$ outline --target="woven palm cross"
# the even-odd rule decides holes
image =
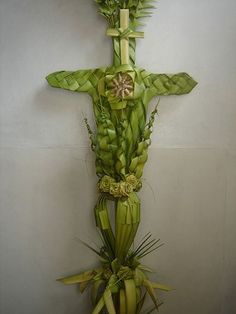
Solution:
[[[93,69],[89,70],[63,71],[55,72],[47,76],[47,80],[50,86],[78,92],[86,92],[91,95],[96,108],[96,104],[100,95],[104,93],[104,88],[103,80],[110,74],[135,72],[137,74],[139,83],[142,87],[142,93],[140,93],[138,98],[142,99],[143,105],[146,106],[153,96],[160,95],[177,95],[189,93],[197,83],[186,73],[170,74],[158,74],[150,73],[144,70],[135,67],[134,53],[135,53],[133,45],[135,38],[143,38],[145,33],[132,31],[129,27],[129,9],[120,9],[120,28],[115,29],[109,28],[106,35],[114,37],[114,46],[118,44],[118,52],[115,46],[114,49],[114,62],[112,67]],[[127,100],[132,102],[135,98],[131,98],[127,90]],[[125,98],[123,94],[123,99]]]
[[[135,251],[131,249],[140,221],[141,205],[137,193],[142,186],[141,179],[144,166],[148,158],[148,149],[151,143],[150,139],[157,108],[152,112],[148,122],[147,117],[148,104],[154,96],[167,95],[179,95],[189,93],[197,84],[187,73],[169,74],[154,74],[135,66],[135,39],[144,37],[144,33],[136,31],[130,14],[144,16],[146,11],[142,13],[142,9],[151,8],[150,4],[151,0],[135,1],[114,1],[96,0],[101,8],[100,12],[108,18],[110,27],[107,31],[107,35],[112,37],[114,54],[113,64],[107,67],[87,70],[67,71],[60,71],[48,75],[46,79],[51,86],[77,92],[87,92],[92,98],[97,130],[93,133],[87,121],[86,123],[91,141],[91,147],[96,156],[96,172],[99,178],[98,186],[99,198],[94,210],[96,223],[101,235],[103,246],[99,252],[93,249],[101,258],[102,267],[82,274],[60,279],[64,284],[80,284],[81,293],[91,284],[92,285],[94,309],[92,314],[99,314],[105,306],[109,314],[115,314],[117,309],[121,314],[133,314],[140,313],[146,294],[143,289],[150,295],[157,310],[160,305],[156,299],[153,289],[171,290],[163,285],[149,281],[145,272],[145,268],[140,262],[141,258],[159,247],[158,240],[150,239],[151,235],[147,235]],[[120,17],[117,10],[113,15],[113,7],[106,7],[111,3],[121,8],[121,3],[130,3],[130,9],[120,9]],[[115,214],[115,223],[112,227],[108,200],[113,201]],[[101,282],[103,287],[102,294],[100,290]]]
[[[111,164],[110,158],[114,159],[114,151],[107,152],[103,152],[103,158],[101,152],[103,147],[97,147],[97,174],[100,176],[106,174],[119,176],[130,172],[130,164],[134,146],[140,139],[146,123],[146,116],[148,104],[154,96],[187,94],[194,88],[197,83],[186,73],[170,74],[155,74],[139,68],[135,66],[135,39],[144,37],[144,32],[136,32],[129,28],[129,9],[120,9],[120,28],[108,28],[107,35],[113,37],[114,57],[112,66],[94,69],[71,71],[61,71],[50,74],[45,78],[52,87],[60,88],[75,92],[87,92],[92,98],[97,126],[103,117],[110,118],[116,133],[118,128],[117,121],[128,118],[129,124],[126,128],[126,136],[132,136],[132,143],[126,143],[128,147],[128,154],[126,154],[126,161],[120,167],[114,164],[107,167],[107,160]],[[112,142],[112,138],[107,138],[107,144]],[[116,158],[119,153],[118,147],[116,150]],[[92,134],[89,129],[92,141]],[[143,173],[139,169],[138,173]]]

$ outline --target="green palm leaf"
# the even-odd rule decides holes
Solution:
[[[95,0],[99,7],[99,13],[107,19],[109,25],[113,27],[115,26],[119,26],[119,10],[122,9],[130,9],[130,14],[131,26],[134,30],[137,26],[142,25],[139,21],[140,19],[145,18],[151,16],[152,12],[152,11],[155,7],[154,5],[156,1],[157,0],[118,0],[120,1],[114,0]]]

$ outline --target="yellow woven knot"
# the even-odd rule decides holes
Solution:
[[[124,30],[120,28],[117,29],[119,33],[119,36],[122,40],[123,38],[128,39],[130,34],[135,32],[129,28],[127,28]]]
[[[124,181],[120,181],[118,182],[113,178],[109,176],[105,175],[99,180],[98,184],[98,188],[99,192],[104,193],[108,193],[114,197],[118,198],[123,197],[127,197],[134,191],[138,191],[141,187],[142,185],[140,180],[135,177],[135,175],[128,175],[126,176]]]

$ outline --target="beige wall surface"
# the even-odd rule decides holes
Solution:
[[[96,257],[80,244],[78,238],[94,244],[99,243],[94,225],[92,208],[96,200],[96,178],[94,174],[94,158],[89,149],[89,142],[83,122],[85,115],[93,122],[92,106],[88,96],[49,88],[44,79],[45,75],[56,70],[90,68],[106,65],[111,61],[110,38],[105,37],[106,23],[96,12],[93,0],[0,0],[0,216],[0,314],[61,314],[90,313],[89,295],[80,296],[76,287],[65,287],[54,280],[58,277],[87,269],[96,265]],[[138,64],[148,70],[171,73],[186,71],[200,83],[191,94],[178,97],[162,97],[155,127],[149,161],[145,169],[143,189],[140,194],[143,202],[142,223],[140,227],[138,238],[150,231],[166,245],[144,261],[156,270],[158,279],[174,287],[175,291],[161,296],[165,302],[160,311],[161,314],[234,314],[236,310],[236,146],[236,0],[160,0],[156,11],[145,27],[145,40],[138,40],[137,55]]]

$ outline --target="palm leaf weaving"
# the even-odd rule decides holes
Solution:
[[[141,205],[138,193],[142,186],[141,180],[145,163],[148,159],[148,149],[151,143],[151,138],[157,107],[152,112],[149,118],[147,117],[148,105],[154,96],[179,95],[189,93],[197,84],[187,73],[169,74],[154,74],[136,66],[135,56],[136,38],[144,38],[144,33],[137,30],[143,18],[150,16],[152,12],[154,1],[148,0],[96,0],[100,14],[106,18],[108,24],[107,35],[112,37],[113,47],[113,64],[107,67],[87,70],[67,71],[59,71],[48,75],[46,79],[51,86],[77,92],[86,92],[91,96],[96,123],[96,131],[92,130],[87,120],[85,120],[91,142],[91,147],[96,157],[96,173],[98,177],[97,189],[99,194],[94,210],[95,222],[102,240],[102,245],[99,251],[86,244],[100,258],[100,266],[96,269],[58,280],[66,285],[79,284],[81,293],[90,287],[94,308],[92,314],[104,313],[115,314],[131,314],[142,313],[146,297],[149,296],[153,302],[153,308],[144,313],[150,313],[158,309],[162,303],[156,297],[155,290],[171,291],[169,287],[159,283],[155,283],[148,279],[149,268],[142,265],[141,259],[161,246],[160,240],[153,239],[151,234],[147,234],[137,246],[133,246],[135,237],[140,223],[141,211]],[[115,211],[115,218],[114,229],[110,215],[111,210]]]

